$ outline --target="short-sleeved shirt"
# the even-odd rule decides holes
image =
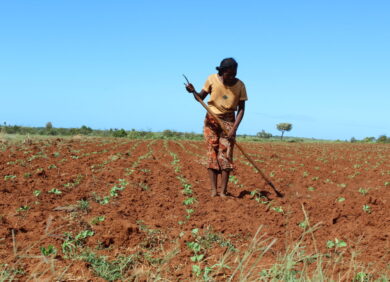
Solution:
[[[240,101],[244,101],[248,100],[246,89],[244,84],[241,80],[237,79],[237,82],[232,86],[225,86],[217,74],[211,74],[207,79],[203,88],[204,92],[210,93],[210,98],[208,102],[208,105],[211,111],[216,114],[223,114],[236,111],[238,105]]]

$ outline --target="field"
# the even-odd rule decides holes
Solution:
[[[388,281],[390,270],[390,146],[377,144],[319,143],[241,143],[265,174],[285,196],[279,199],[237,150],[234,158],[238,168],[229,180],[230,198],[211,197],[205,166],[205,145],[201,141],[143,140],[89,138],[57,139],[53,138],[29,143],[0,144],[0,280],[96,281],[103,280],[161,280],[166,281],[189,280],[223,281],[284,280],[304,280],[367,281],[371,280]]]

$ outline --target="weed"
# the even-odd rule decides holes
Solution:
[[[24,179],[25,177],[26,179],[31,177],[32,175],[33,174],[26,172],[28,173],[24,173],[23,175]]]
[[[78,202],[78,208],[83,211],[89,211],[89,204],[88,200],[83,200],[83,199],[79,201]]]
[[[106,280],[111,281],[122,280],[124,274],[128,270],[135,264],[137,257],[136,255],[132,255],[125,257],[119,257],[115,260],[111,261],[107,260],[107,257],[103,256],[98,256],[92,252],[89,252],[82,254],[81,259],[86,262],[90,264],[92,268],[94,273],[98,276]]]
[[[48,166],[48,169],[53,169],[58,167],[54,164],[52,164]]]
[[[345,198],[343,197],[339,197],[337,200],[337,202],[341,202],[345,201]]]

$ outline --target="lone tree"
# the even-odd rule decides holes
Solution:
[[[290,131],[292,128],[292,124],[288,123],[280,123],[276,125],[277,129],[282,132],[281,139],[282,141],[283,137],[285,131]]]
[[[45,127],[46,127],[47,130],[51,130],[53,127],[52,123],[51,122],[47,122]]]

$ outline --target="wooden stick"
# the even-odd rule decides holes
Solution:
[[[241,146],[234,140],[235,145],[236,145],[241,152],[248,160],[265,181],[274,191],[278,197],[283,197],[283,194],[279,192],[273,184],[264,174],[258,167],[249,155],[247,155]],[[213,113],[199,96],[194,93],[193,94],[195,98],[206,110],[214,119],[219,125],[225,134],[228,135],[229,133],[228,131],[222,122],[218,117],[217,115]],[[186,76],[183,73],[183,75],[186,80],[189,85],[190,83]]]

